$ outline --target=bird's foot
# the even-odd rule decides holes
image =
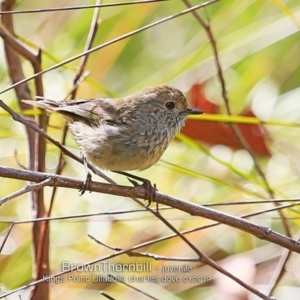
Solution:
[[[92,181],[91,179],[92,177],[90,173],[88,171],[85,181],[84,180],[83,184],[80,190],[79,191],[81,197],[85,192],[88,188],[89,189],[91,193],[91,185]]]
[[[143,182],[141,185],[136,181],[132,179],[127,177],[127,178],[135,187],[139,186],[143,186],[145,191],[145,200],[148,200],[148,204],[147,207],[155,200],[156,190],[157,192],[156,184],[152,185],[150,181],[146,179],[142,178],[137,179]]]
[[[144,199],[149,201],[147,206],[149,206],[155,199],[156,191],[158,191],[156,187],[156,184],[152,185],[152,183],[147,179],[121,171],[113,171],[116,173],[121,174],[127,176],[127,178],[135,187],[140,186],[143,186],[145,191],[145,194]],[[143,183],[141,185],[136,181],[139,181]]]

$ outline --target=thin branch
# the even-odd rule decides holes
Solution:
[[[214,261],[204,254],[202,253],[194,246],[179,232],[170,224],[166,226],[171,227],[172,231],[176,232],[177,236],[178,236],[182,239],[196,252],[199,257],[197,258],[175,258],[171,257],[159,256],[154,254],[144,253],[140,253],[129,251],[128,250],[126,254],[130,256],[136,256],[147,257],[152,258],[156,260],[178,261],[193,262],[202,262],[212,267],[220,272],[225,275],[234,280],[247,289],[253,293],[257,295],[263,299],[268,299],[270,298],[261,293],[256,289],[253,288],[221,267],[217,265]],[[120,248],[113,248],[102,243],[94,238],[95,237],[90,236],[93,240],[102,245],[109,248],[109,249],[119,251],[123,250]],[[168,222],[164,220],[166,222]]]
[[[0,247],[0,253],[2,253],[3,249],[8,238],[15,224],[11,224],[9,227],[9,228],[4,238]]]
[[[26,219],[15,221],[0,220],[0,224],[8,223],[16,225],[17,224],[23,224],[36,222],[47,221],[67,220],[74,219],[87,218],[89,217],[110,215],[129,214],[134,213],[145,212],[145,210],[141,209],[135,209],[137,210],[115,211],[99,213],[95,213],[79,214],[75,215],[73,214],[71,215],[51,217],[47,217],[32,219]],[[164,208],[167,209],[172,209],[170,208]]]
[[[96,216],[107,215],[125,214],[132,213],[145,212],[145,209],[141,209],[137,210],[121,211],[117,211],[98,213],[82,214],[65,216],[57,217],[48,217],[32,219],[23,220],[15,221],[0,221],[0,223],[10,223],[15,225],[18,224],[30,223],[35,222],[39,222],[47,220],[51,221],[69,219],[85,218],[90,217]],[[186,230],[180,233],[184,235],[207,229],[221,225],[223,223],[216,222],[211,224]],[[172,234],[167,236],[153,240],[148,245],[178,237],[177,234]],[[239,217],[245,219],[261,214],[265,214],[267,212],[264,210],[259,212],[246,214]],[[276,209],[284,209],[292,207],[294,205],[287,205],[280,207]],[[160,211],[174,209],[171,207],[160,208]],[[202,205],[206,207],[210,205]]]
[[[95,9],[91,23],[89,33],[86,42],[85,46],[84,51],[85,52],[91,49],[98,29],[98,20],[100,12],[100,7],[102,0],[97,0],[97,4],[95,4],[99,6]],[[71,99],[75,99],[77,90],[78,85],[77,83],[80,79],[82,76],[86,66],[89,56],[89,54],[85,55],[81,59],[77,72],[74,79],[74,86],[76,87],[72,92]]]
[[[49,185],[53,179],[51,178],[47,178],[47,179],[41,182],[33,184],[30,184],[26,186],[20,190],[16,192],[1,199],[0,200],[0,206],[7,202],[8,201],[24,194],[32,191],[36,191],[44,187]]]
[[[143,291],[125,282],[119,281],[118,280],[119,284],[124,285],[129,288],[143,295],[144,296],[154,300],[159,300],[159,299],[150,295],[150,294]],[[113,275],[109,274],[108,277],[109,278],[113,278],[116,282],[118,278]]]
[[[226,110],[228,115],[231,115],[231,111],[229,103],[229,99],[227,93],[226,85],[221,65],[218,52],[217,43],[212,32],[211,28],[209,23],[205,23],[198,13],[195,11],[191,12],[197,20],[204,28],[209,40],[213,50],[213,53],[217,70],[217,76],[220,82],[222,94],[222,98],[223,98]],[[229,123],[229,125],[237,139],[241,144],[248,152],[252,158],[255,168],[257,172],[261,177],[264,183],[271,198],[275,198],[275,194],[268,181],[258,162],[256,157],[251,147],[240,130],[238,126],[234,123]],[[278,211],[281,218],[283,226],[287,236],[292,237],[291,232],[286,219],[282,211]],[[192,7],[188,0],[182,0],[186,5],[188,7]]]
[[[283,249],[283,251],[279,261],[278,262],[274,271],[271,279],[267,286],[268,294],[271,295],[277,287],[280,281],[283,277],[286,272],[285,267],[287,263],[291,257],[291,251],[287,249]],[[300,233],[298,232],[296,236],[294,238],[299,241],[300,237]]]
[[[148,245],[149,241],[141,244],[134,246],[127,250],[123,250],[97,259],[86,263],[81,264],[82,267],[94,264],[114,258],[123,254],[127,254],[128,252],[132,252]],[[36,285],[42,282],[44,280],[40,279],[18,288],[5,294],[0,296],[0,300],[1,299],[15,293],[19,291]],[[49,275],[49,277],[54,278],[62,276],[71,272],[76,269],[69,269],[71,270],[63,271],[53,275]],[[181,201],[181,200],[174,198],[172,199],[175,201]],[[271,299],[269,298],[265,298],[265,296],[264,295],[263,299]],[[1,167],[0,169],[0,176],[1,174]],[[130,188],[133,189],[137,189],[135,188]],[[300,247],[300,242],[299,245]]]
[[[298,198],[284,199],[280,199],[276,198],[278,199],[259,200],[249,200],[237,202],[227,202],[217,203],[219,202],[213,203],[208,203],[204,205],[207,206],[211,206],[209,207],[218,206],[231,206],[242,205],[255,204],[255,205],[259,204],[263,204],[278,203],[279,204],[287,202],[289,203],[294,202],[299,202],[299,203],[295,203],[292,205],[298,205],[300,204],[300,199]],[[274,208],[277,209],[277,207]]]
[[[41,60],[41,53],[39,52],[35,54],[33,53],[18,41],[14,35],[14,32],[12,20],[6,20],[6,18],[11,18],[11,15],[6,15],[3,20],[3,24],[10,29],[10,31],[0,24],[0,35],[3,39],[5,43],[5,47],[7,48],[6,52],[11,52],[12,49],[15,53],[14,56],[19,55],[23,56],[26,59],[31,63],[35,74],[41,72],[42,72],[40,58]],[[21,69],[22,68],[19,59],[12,61],[15,65],[18,65],[18,67],[11,72],[10,76],[14,83],[18,81],[17,77],[22,77],[23,78],[25,77]],[[36,76],[35,79],[36,91],[37,95],[43,96],[43,87],[42,80],[41,76]],[[20,101],[24,96],[24,91],[20,91],[16,90],[20,106],[24,109],[28,106]],[[19,70],[19,76],[16,77],[16,73],[16,69],[20,69]],[[25,93],[29,92],[29,88],[27,86],[27,90]],[[8,49],[7,47],[8,45],[11,49]],[[28,97],[25,99],[33,99]]]
[[[189,262],[199,262],[199,258],[190,258],[174,257],[164,256],[151,253],[147,253],[137,252],[132,251],[127,253],[126,254],[131,257],[144,257],[151,258],[158,261],[172,261]]]
[[[277,263],[276,267],[272,272],[272,276],[270,281],[268,285],[268,292],[267,290],[268,295],[274,294],[273,293],[279,282],[282,278],[286,271],[285,270],[286,263],[287,263],[290,258],[292,253],[291,251],[287,249],[283,249],[283,251],[278,262]]]
[[[22,54],[23,57],[28,60],[32,62],[34,61],[37,65],[39,62],[37,56],[38,55],[35,55],[28,49],[17,40],[4,26],[0,25],[0,35],[7,44],[19,54]]]
[[[98,292],[105,297],[110,300],[116,300],[116,299],[110,296],[106,293],[103,291]]]
[[[252,222],[221,212],[193,203],[187,202],[181,199],[177,198],[158,192],[157,191],[155,199],[158,203],[178,209],[194,216],[199,216],[225,224],[249,233],[259,238],[276,244],[295,252],[300,253],[300,242],[297,241],[272,230],[268,227],[258,225]],[[50,181],[49,186],[53,186],[55,181],[56,186],[68,188],[78,189],[82,187],[83,181],[78,180],[73,178],[26,170],[21,170],[9,167],[0,166],[0,176],[10,178],[35,182],[39,182],[52,177],[54,181]],[[143,199],[145,195],[145,191],[142,186],[132,187],[106,184],[106,183],[91,182],[91,191],[107,194],[133,198],[132,197]]]
[[[232,274],[220,266],[208,256],[206,255],[201,251],[192,243],[188,240],[186,236],[185,236],[164,218],[161,216],[158,210],[158,201],[156,201],[157,207],[156,211],[153,210],[152,213],[159,219],[168,227],[192,249],[198,256],[199,263],[200,262],[202,262],[210,266],[214,269],[230,278],[245,288],[263,299],[270,299],[270,298],[251,286]]]
[[[90,72],[89,71],[85,71],[76,81],[74,78],[73,82],[73,86],[71,90],[67,96],[65,97],[64,102],[69,96],[70,95],[71,95],[70,99],[75,99],[76,97],[75,98],[76,94],[76,91],[78,88],[90,74]],[[76,74],[75,77],[78,77]],[[75,94],[74,96],[74,92],[75,90]]]
[[[0,94],[4,93],[10,90],[23,83],[30,81],[36,77],[69,63],[82,57],[90,53],[92,53],[122,40],[144,31],[150,28],[184,15],[189,13],[195,10],[202,8],[220,1],[221,0],[213,0],[197,5],[173,15],[163,18],[157,21],[151,23],[147,25],[143,26],[138,29],[129,32],[111,40],[93,48],[89,50],[74,56],[50,67],[49,68],[37,73],[30,76],[25,79],[19,81],[0,91]]]
[[[0,11],[0,15],[13,14],[38,13],[48,12],[61,11],[72,10],[89,9],[105,7],[124,6],[128,5],[141,4],[145,4],[149,3],[158,2],[156,3],[169,1],[171,0],[137,0],[139,1],[121,2],[115,3],[99,4],[93,5],[73,6],[59,7],[55,8],[37,9],[22,10],[4,11]]]
[[[88,234],[88,237],[94,241],[98,244],[99,244],[111,250],[117,251],[121,251],[124,250],[118,247],[112,247],[100,241],[94,237],[92,235]]]

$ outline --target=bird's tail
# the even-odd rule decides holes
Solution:
[[[29,104],[33,106],[39,107],[39,108],[47,110],[55,111],[59,110],[60,103],[58,101],[47,99],[43,97],[35,97],[39,100],[38,101],[28,100],[22,100],[22,102]]]

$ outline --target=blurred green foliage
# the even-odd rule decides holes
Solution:
[[[270,136],[268,144],[272,156],[256,158],[277,198],[299,198],[300,154],[299,124],[300,120],[299,84],[300,72],[300,5],[298,0],[248,1],[228,0],[219,2],[197,12],[210,24],[217,46],[233,115],[250,107],[260,120],[278,120],[278,125],[266,126]],[[212,46],[204,30],[190,12],[90,54],[86,69],[91,73],[79,87],[77,98],[124,96],[151,85],[166,84],[175,86],[187,93],[195,83],[203,82],[207,98],[213,103],[220,104],[220,114],[225,113],[220,85],[217,79]],[[170,234],[170,230],[147,212],[129,212],[139,208],[132,200],[113,196],[86,193],[81,198],[75,190],[59,189],[51,216],[62,216],[67,218],[51,222],[51,269],[53,274],[61,271],[61,261],[88,262],[115,252],[96,244],[86,236],[90,234],[104,243],[123,249]],[[270,199],[267,189],[254,167],[253,160],[245,150],[235,150],[219,145],[206,145],[181,136],[168,149],[159,163],[138,175],[157,183],[159,191],[201,204]],[[82,52],[86,41],[93,13],[91,9],[27,14],[15,14],[14,21],[17,35],[32,50],[42,49],[42,63],[44,70]],[[231,228],[220,225],[206,230],[201,230],[187,236],[197,247],[218,262],[233,255],[248,256],[253,260],[257,276],[253,285],[268,285],[280,253],[271,245]],[[186,9],[184,2],[173,0],[165,2],[114,7],[101,9],[97,34],[93,47],[105,43],[128,32]],[[30,226],[15,225],[0,257],[0,288],[9,290],[31,281],[32,263]],[[153,267],[151,275],[160,276],[163,265],[191,265],[195,275],[211,276],[213,284],[155,283],[133,284],[160,299],[213,299],[218,291],[215,271],[199,263],[152,261]],[[19,163],[27,166],[28,148],[23,126],[12,120],[4,111],[0,109],[0,165],[19,167]],[[51,286],[51,298],[84,299],[99,299],[98,290],[104,290],[118,299],[146,298],[139,293],[116,283],[109,284],[68,282]],[[79,59],[43,75],[46,98],[63,99],[71,91]],[[0,206],[0,243],[6,235],[10,222],[28,220],[32,217],[29,196],[25,195]],[[176,238],[145,247],[141,251],[167,256],[194,257],[194,253],[180,239]],[[211,224],[211,221],[194,217],[172,209],[161,212],[177,229],[186,230]],[[95,4],[91,1],[26,1],[17,1],[16,10]],[[292,256],[288,270],[275,293],[278,297],[286,286],[294,286],[289,292],[299,294],[299,284],[295,270],[299,270],[299,262]],[[274,207],[270,204],[223,206],[217,209],[235,215],[242,215]],[[252,221],[285,233],[277,212],[252,217]],[[19,189],[27,183],[0,178],[0,199]],[[59,115],[51,114],[48,134],[59,140],[64,122]],[[63,175],[84,178],[84,168],[67,157]],[[0,91],[11,85],[2,47],[0,53]],[[55,172],[59,155],[58,149],[48,142],[47,172]],[[299,210],[284,210],[293,235],[299,231]],[[15,110],[20,111],[12,90],[1,94],[1,98]],[[146,258],[136,258],[123,255],[110,261],[119,263],[144,262]],[[99,213],[128,210],[125,214],[82,216],[78,215]],[[79,155],[78,150],[72,137],[68,136],[66,146]],[[24,60],[23,65],[26,76],[32,75],[31,65]],[[129,184],[125,178],[108,173],[121,184]],[[46,197],[49,202],[52,189],[46,188]],[[191,5],[197,5],[200,1],[192,0]],[[279,125],[283,121],[292,127]],[[199,120],[199,131],[204,130]],[[34,86],[30,84],[34,95]],[[68,218],[75,215],[79,218]]]

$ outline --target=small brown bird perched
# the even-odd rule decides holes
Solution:
[[[103,169],[114,171],[143,170],[148,168],[158,161],[174,137],[183,127],[188,115],[193,114],[203,114],[200,110],[188,108],[186,99],[182,92],[169,86],[157,86],[123,98],[111,99],[102,98],[83,100],[59,101],[45,99],[38,101],[22,100],[25,102],[46,110],[56,111],[67,117],[69,127],[85,158],[94,166]]]

